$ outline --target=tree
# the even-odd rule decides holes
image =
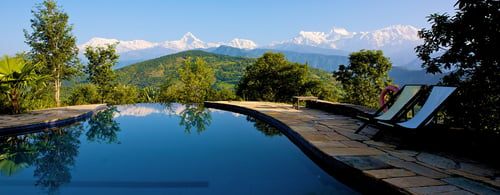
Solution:
[[[453,106],[448,108],[451,121],[457,125],[499,133],[500,109],[500,85],[499,81],[500,75],[500,56],[498,52],[500,48],[500,2],[496,0],[458,0],[454,6],[458,6],[455,17],[444,14],[433,14],[428,17],[428,22],[432,24],[431,29],[422,29],[418,34],[424,41],[423,45],[417,46],[415,50],[418,56],[423,62],[422,66],[430,73],[440,73],[444,71],[453,71],[442,79],[442,84],[458,86],[458,94]]]
[[[17,114],[22,111],[21,104],[25,94],[32,89],[36,82],[43,82],[45,77],[37,75],[35,72],[36,65],[29,63],[24,60],[22,55],[17,57],[10,57],[6,55],[0,60],[0,85],[1,93],[7,96],[7,98],[10,103],[11,108],[9,109],[11,114]]]
[[[210,125],[212,117],[208,109],[192,104],[187,104],[185,109],[180,113],[180,126],[185,126],[185,131],[187,134],[191,134],[191,129],[195,127],[198,135],[202,132],[206,130],[206,127]]]
[[[51,75],[54,88],[54,100],[57,106],[60,106],[60,89],[62,80],[69,79],[74,75],[79,72],[79,65],[77,56],[78,52],[78,49],[76,45],[76,39],[72,34],[72,26],[68,24],[69,16],[59,8],[53,0],[47,0],[37,7],[38,10],[34,10],[32,11],[34,18],[30,20],[33,32],[30,35],[27,30],[24,30],[26,42],[31,48],[30,55],[33,59],[35,63],[39,63],[43,69],[39,71],[43,74]]]
[[[136,86],[126,85],[118,84],[114,89],[112,93],[113,93],[113,98],[109,102],[109,103],[114,105],[129,104],[137,103],[138,101],[139,95],[138,97],[139,91]]]
[[[95,85],[86,83],[88,84],[81,84],[74,86],[71,88],[71,92],[69,96],[66,100],[66,104],[73,105],[94,104],[101,102],[101,98],[99,98],[99,95],[97,87]]]
[[[89,61],[85,69],[85,73],[87,73],[89,77],[88,78],[89,81],[97,86],[99,93],[101,97],[101,103],[105,103],[106,99],[110,96],[113,89],[116,85],[116,76],[114,70],[111,68],[116,64],[119,57],[116,53],[116,44],[114,45],[107,44],[106,47],[94,47],[90,46],[86,48],[84,55],[86,56]]]
[[[307,64],[293,63],[286,60],[284,55],[280,53],[267,52],[254,63],[246,68],[246,72],[237,85],[236,90],[236,94],[241,97],[248,100],[250,100],[284,102],[289,102],[292,100],[292,96],[309,94],[310,95],[315,95],[311,93],[321,86],[321,82],[310,80],[308,76],[308,72],[309,68]]]
[[[346,94],[344,98],[345,101],[353,104],[371,107],[377,107],[377,100],[382,89],[393,82],[389,78],[387,72],[392,69],[392,64],[387,57],[384,57],[381,50],[362,50],[358,52],[354,52],[349,55],[349,66],[340,65],[338,71],[334,71],[333,75],[337,80],[341,82]]]
[[[214,72],[206,63],[202,58],[197,57],[194,61],[189,57],[184,61],[183,65],[178,71],[179,77],[181,84],[180,95],[181,100],[190,103],[198,103],[202,102],[207,99],[209,94],[210,90],[215,82]]]

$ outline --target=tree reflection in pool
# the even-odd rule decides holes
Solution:
[[[157,194],[272,194],[357,194],[353,190],[340,183],[322,170],[276,129],[267,124],[253,118],[238,114],[214,109],[203,109],[195,105],[173,104],[141,104],[117,106],[99,113],[85,121],[68,126],[9,136],[0,134],[0,189],[3,194],[35,194],[40,192],[50,194],[134,194],[138,193]]]

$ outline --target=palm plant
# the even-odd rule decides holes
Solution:
[[[48,77],[37,75],[35,71],[36,65],[34,64],[28,63],[24,60],[22,56],[12,57],[5,55],[0,61],[0,91],[5,94],[11,106],[10,111],[12,114],[16,114],[22,111],[20,102],[27,91],[34,86],[39,83],[44,81]]]

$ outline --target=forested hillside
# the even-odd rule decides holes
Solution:
[[[138,86],[139,88],[150,87],[158,87],[166,82],[176,82],[178,76],[176,72],[181,66],[184,61],[187,57],[200,57],[214,70],[216,79],[215,88],[217,90],[228,89],[233,89],[243,75],[246,67],[255,62],[255,58],[237,57],[206,52],[197,50],[193,50],[165,56],[158,58],[130,65],[116,70],[118,77],[118,81],[123,84],[128,84]],[[337,84],[329,72],[320,69],[310,68],[310,73],[311,77],[323,81],[331,88],[336,88]]]
[[[255,59],[242,57],[234,57],[193,50],[165,56],[158,58],[130,65],[116,70],[118,77],[118,81],[123,84],[129,84],[137,86],[141,88],[146,87],[158,87],[168,79],[175,80],[178,78],[177,71],[187,57],[201,57],[209,66],[215,70],[216,81],[215,88],[218,89],[225,89],[232,88],[240,79],[245,68],[246,67],[255,61]]]

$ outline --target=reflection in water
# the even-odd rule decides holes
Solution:
[[[50,194],[58,192],[60,186],[71,181],[71,169],[75,164],[75,158],[77,157],[80,144],[79,138],[83,131],[83,125],[80,123],[66,128],[60,128],[42,133],[37,133],[34,140],[34,144],[37,148],[37,157],[34,161],[34,177],[37,178],[35,185],[40,187]]]
[[[195,128],[198,134],[206,130],[206,129],[211,123],[212,116],[211,118],[210,110],[196,104],[163,103],[159,104],[141,104],[121,105],[117,106],[117,111],[112,116],[116,118],[128,116],[139,117],[144,117],[153,114],[159,114],[169,116],[175,115],[180,117],[180,121],[179,125],[185,127],[184,131],[188,134],[191,134],[191,130]]]
[[[117,133],[120,129],[119,124],[113,119],[113,115],[117,110],[116,106],[113,106],[108,109],[98,113],[88,121],[89,129],[86,134],[87,140],[91,142],[106,143],[108,144],[113,143],[119,143]]]
[[[4,136],[0,135],[0,172],[2,176],[10,177],[19,173],[25,168],[30,167],[34,168],[33,176],[36,180],[34,185],[39,187],[48,194],[53,194],[58,192],[61,185],[70,183],[72,177],[71,172],[75,165],[80,145],[80,137],[85,130],[83,123],[76,123],[70,126],[54,128],[33,133],[29,133],[13,136]],[[117,108],[112,108],[107,110],[100,112],[88,121],[89,128],[86,134],[87,140],[92,141],[110,143],[119,142],[116,132],[120,131],[119,127],[117,122],[113,120],[113,114]]]
[[[252,122],[254,123],[254,127],[268,137],[279,136],[283,135],[281,131],[269,124],[260,120],[258,120],[250,116],[247,116],[247,121]]]
[[[295,148],[284,136],[278,137],[282,133],[267,124],[253,118],[246,118],[255,124],[247,123],[244,119],[221,111],[204,109],[195,105],[169,104],[141,104],[130,106],[118,106],[119,114],[112,109],[101,112],[85,122],[66,127],[13,136],[0,135],[0,186],[0,194],[34,194],[42,192],[50,194],[58,193],[79,194],[99,193],[116,194],[136,193],[140,191],[166,194],[191,193],[237,194],[247,189],[258,194],[264,194],[272,192],[276,194],[313,194],[317,193],[335,194],[336,181],[323,172]],[[149,117],[135,116],[121,112],[123,108],[132,113],[141,113],[132,110],[156,110]],[[195,128],[197,133],[214,130],[199,136],[186,136],[182,131],[190,134]],[[165,126],[173,126],[174,131],[165,131]],[[256,133],[253,125],[262,133]],[[272,140],[264,136],[275,136]],[[148,131],[140,131],[143,126]],[[336,194],[345,194],[345,190]]]
[[[35,157],[35,147],[29,140],[31,136],[25,135],[19,135],[21,136],[9,137],[0,137],[0,171],[1,175],[9,177],[19,172],[25,168],[31,165]]]
[[[186,105],[186,108],[180,114],[181,120],[180,122],[180,126],[185,126],[185,131],[187,134],[191,134],[191,128],[196,127],[197,133],[199,134],[204,131],[205,131],[207,126],[211,125],[211,120],[212,118],[209,111],[203,107],[192,104],[190,105]]]

